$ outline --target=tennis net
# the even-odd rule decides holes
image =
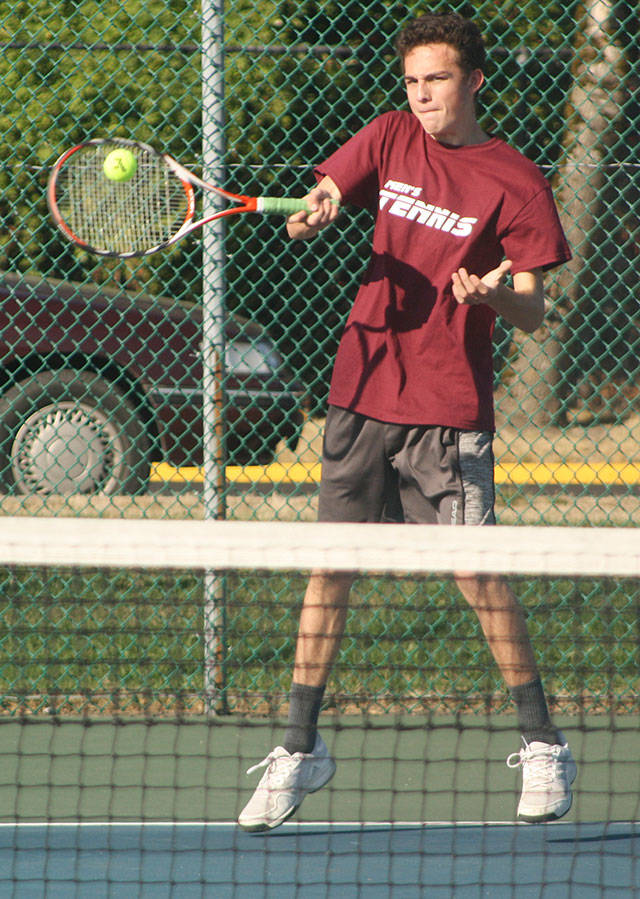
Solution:
[[[636,529],[496,528],[85,519],[0,518],[0,573],[3,583],[0,619],[0,895],[398,897],[627,895],[640,890],[640,539]],[[235,822],[261,775],[245,773],[283,740],[300,605],[309,571],[355,575],[345,636],[325,694],[319,729],[338,768],[331,782],[304,802],[292,819],[268,835],[244,833]],[[515,713],[476,620],[454,583],[459,573],[507,576],[524,609],[555,724],[562,728],[579,768],[572,808],[561,822],[516,824],[521,772],[505,763],[521,746]]]

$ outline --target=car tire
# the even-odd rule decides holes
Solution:
[[[12,385],[0,398],[0,482],[5,492],[15,494],[135,494],[147,491],[149,476],[149,442],[144,425],[134,407],[114,385],[96,373],[65,370],[40,372]]]

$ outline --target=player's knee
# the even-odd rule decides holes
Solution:
[[[455,572],[454,578],[463,596],[470,606],[478,611],[502,609],[513,604],[515,600],[505,580],[501,577],[488,574],[481,574],[470,572]]]

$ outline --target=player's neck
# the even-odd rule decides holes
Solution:
[[[461,127],[449,130],[436,134],[431,134],[427,132],[432,139],[444,145],[458,147],[475,145],[484,143],[491,138],[480,126],[478,122],[474,119],[467,127]]]

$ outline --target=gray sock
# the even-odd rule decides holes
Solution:
[[[518,723],[523,736],[528,743],[535,741],[547,743],[552,745],[559,742],[558,732],[551,722],[544,692],[540,678],[536,678],[533,682],[510,688],[512,696],[517,708]]]
[[[297,752],[308,753],[312,752],[315,742],[317,733],[317,723],[325,687],[315,687],[296,683],[292,683],[290,694],[290,701],[288,721],[283,743],[285,749],[291,754]]]

